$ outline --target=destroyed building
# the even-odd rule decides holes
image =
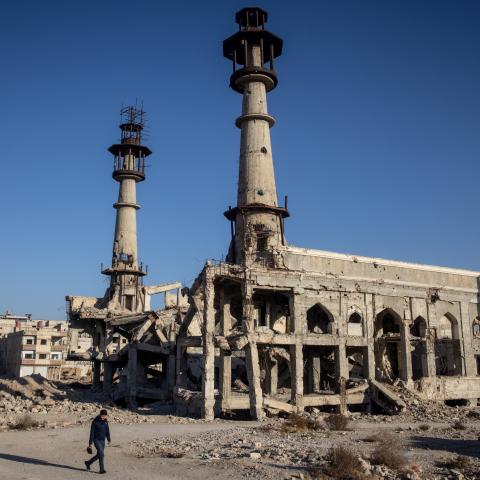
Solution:
[[[153,152],[141,142],[144,128],[144,111],[135,105],[121,109],[121,142],[112,145],[108,150],[114,157],[112,178],[119,183],[118,201],[113,205],[116,211],[116,217],[111,266],[102,269],[102,273],[110,278],[110,284],[102,298],[67,295],[67,313],[71,329],[77,331],[76,340],[87,334],[92,338],[93,344],[90,352],[80,357],[93,363],[93,384],[98,387],[102,381],[106,391],[110,391],[112,381],[118,383],[115,393],[115,400],[124,400],[133,405],[136,401],[137,394],[141,394],[140,383],[150,384],[159,387],[158,376],[164,377],[170,355],[154,344],[148,348],[137,342],[145,336],[153,335],[142,326],[147,322],[156,336],[164,339],[163,327],[168,331],[172,320],[170,316],[175,320],[182,310],[176,307],[182,302],[179,282],[150,286],[144,285],[143,278],[148,272],[148,268],[139,261],[138,254],[136,212],[140,207],[136,198],[136,184],[145,180],[145,160]],[[159,315],[151,310],[151,296],[162,292],[166,294],[175,290],[175,295],[166,297],[166,309]],[[138,363],[155,374],[138,378],[132,366]],[[145,388],[152,394],[149,398],[163,397],[162,388]],[[77,358],[77,353],[74,348],[70,353],[70,357]],[[157,355],[165,357],[162,364]],[[163,371],[158,365],[164,365]],[[153,381],[148,381],[151,376]]]
[[[279,207],[269,130],[276,122],[267,109],[267,93],[278,85],[274,62],[282,54],[282,40],[264,28],[268,14],[260,8],[245,8],[235,15],[240,30],[223,42],[223,55],[232,62],[231,88],[242,96],[242,112],[235,122],[241,133],[237,205],[224,213],[232,226],[232,238],[227,261],[218,263],[208,262],[190,290],[191,306],[177,340],[177,397],[190,399],[198,397],[203,417],[211,419],[220,412],[249,409],[253,418],[262,418],[266,409],[301,411],[308,407],[348,409],[371,408],[372,402],[387,410],[395,410],[399,402],[389,385],[399,379],[423,396],[441,401],[470,401],[476,404],[480,395],[480,324],[478,308],[478,272],[357,256],[288,246],[286,239],[284,221],[289,215],[286,203]],[[185,368],[191,346],[202,347],[203,376],[195,394],[184,390],[192,387]],[[202,336],[189,334],[189,322],[201,322]]]
[[[267,93],[277,87],[276,61],[282,53],[283,40],[266,29],[267,13],[259,8],[244,8],[235,15],[239,30],[223,42],[223,54],[233,65],[229,86],[242,97],[242,112],[234,123],[240,130],[240,153],[237,204],[224,213],[231,226],[230,248],[225,262],[207,262],[188,292],[188,309],[185,315],[178,303],[159,312],[150,312],[142,296],[148,291],[140,283],[143,273],[136,262],[136,236],[123,234],[120,213],[127,210],[130,223],[135,221],[135,182],[143,180],[142,160],[149,151],[139,143],[140,135],[122,140],[122,144],[110,150],[115,154],[114,178],[120,181],[129,177],[128,198],[122,198],[123,186],[117,208],[117,226],[112,267],[104,272],[111,275],[111,285],[104,299],[70,298],[70,318],[88,320],[95,324],[95,382],[99,383],[102,364],[104,389],[111,392],[114,379],[116,395],[134,406],[138,398],[173,400],[179,413],[200,415],[209,420],[222,413],[248,410],[253,418],[261,419],[267,411],[300,412],[307,408],[347,410],[381,408],[391,412],[403,406],[390,386],[400,381],[419,395],[439,401],[477,403],[480,396],[480,320],[478,308],[479,272],[358,256],[289,246],[286,239],[285,219],[289,217],[288,204],[278,205],[270,132],[276,120],[267,110]],[[109,353],[114,333],[127,340],[115,353]],[[142,131],[132,120],[121,127],[123,132]]]

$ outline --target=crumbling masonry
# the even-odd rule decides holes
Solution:
[[[207,264],[190,291],[191,305],[177,342],[177,397],[193,398],[182,390],[189,383],[185,377],[186,358],[192,346],[202,347],[203,372],[201,386],[201,412],[208,419],[221,412],[249,409],[252,417],[263,418],[265,410],[301,411],[307,407],[336,408],[343,412],[350,408],[371,408],[373,403],[390,412],[403,407],[403,403],[388,386],[398,379],[427,397],[442,400],[470,400],[476,403],[480,395],[480,323],[478,317],[478,272],[473,272],[304,249],[287,246],[284,233],[284,219],[289,215],[286,206],[278,207],[269,130],[276,120],[268,113],[266,95],[278,84],[273,62],[282,53],[282,40],[265,29],[267,13],[257,8],[246,8],[237,13],[238,32],[223,42],[224,54],[234,64],[229,86],[243,96],[242,113],[235,122],[241,133],[237,206],[224,214],[232,223],[232,240],[227,261],[217,264]],[[188,335],[189,322],[196,320],[201,324],[202,336]]]
[[[166,371],[174,372],[176,355],[172,355],[169,349],[158,344],[170,337],[171,324],[180,320],[181,308],[177,308],[181,302],[180,283],[172,283],[150,286],[143,285],[143,277],[149,272],[138,259],[136,212],[140,208],[136,200],[136,184],[145,180],[145,159],[153,152],[141,142],[144,126],[144,113],[142,109],[132,106],[121,109],[121,141],[107,149],[115,156],[112,176],[119,184],[118,201],[113,205],[116,210],[116,219],[111,266],[101,271],[110,278],[110,284],[103,298],[76,296],[67,296],[67,312],[71,329],[90,333],[93,339],[93,346],[88,355],[93,364],[93,384],[98,388],[102,381],[105,392],[111,392],[114,399],[135,406],[138,396],[154,399],[164,399],[167,387]],[[151,296],[162,292],[166,293],[165,310],[157,314],[151,310]],[[158,343],[149,344],[153,336]],[[177,293],[168,295],[172,290]]]
[[[104,385],[109,389],[113,378],[109,364],[127,376],[126,396],[133,405],[137,398],[173,400],[178,413],[199,414],[209,420],[222,413],[248,409],[253,418],[262,418],[266,411],[300,412],[306,408],[335,409],[344,412],[350,409],[370,409],[374,406],[393,412],[405,406],[390,386],[399,381],[425,398],[444,401],[477,403],[480,396],[480,324],[478,306],[478,272],[392,261],[293,247],[286,243],[284,221],[289,215],[286,204],[278,206],[270,133],[275,120],[267,111],[267,93],[278,85],[274,62],[282,54],[282,40],[265,29],[268,13],[258,8],[245,8],[236,14],[239,31],[223,42],[223,54],[234,65],[229,86],[243,97],[242,112],[235,122],[241,132],[237,204],[224,214],[231,223],[232,238],[226,262],[208,262],[188,291],[188,310],[182,307],[181,295],[162,312],[142,311],[140,315],[110,314],[111,320],[96,319],[97,330],[120,332],[129,342],[110,357],[103,344]],[[148,364],[159,364],[157,387],[138,394],[143,381],[152,371]],[[143,361],[138,360],[138,352],[145,352]],[[131,209],[136,201],[128,200]]]

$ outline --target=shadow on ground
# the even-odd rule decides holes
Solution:
[[[43,460],[21,456],[3,453],[0,453],[0,459],[2,459],[20,463],[25,463],[30,464],[47,466],[66,469],[68,470],[81,471],[85,471],[85,468],[79,468],[67,465],[53,463]]]
[[[454,439],[430,437],[413,437],[411,440],[411,444],[416,448],[430,450],[434,450],[445,451],[472,457],[476,458],[480,458],[480,442],[477,440],[472,440]]]

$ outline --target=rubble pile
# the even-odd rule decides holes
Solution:
[[[274,427],[265,427],[258,428],[234,428],[227,430],[223,430],[221,435],[215,432],[210,432],[184,437],[170,437],[156,438],[147,442],[139,441],[132,442],[132,454],[138,458],[162,456],[164,452],[174,452],[183,456],[187,455],[204,460],[229,460],[241,458],[254,459],[267,459],[276,463],[302,466],[306,466],[320,462],[322,457],[322,450],[318,448],[323,439],[328,436],[328,432],[309,433],[295,434],[294,440],[291,435],[284,435]],[[276,435],[270,435],[269,431],[275,431]]]
[[[136,440],[130,443],[130,453],[137,458],[186,458],[221,465],[229,465],[242,470],[245,478],[262,478],[289,479],[296,478],[313,479],[318,478],[329,479],[328,473],[329,469],[328,453],[331,447],[343,446],[351,451],[355,461],[360,464],[367,478],[391,480],[399,479],[412,480],[436,479],[441,480],[468,480],[478,479],[473,472],[478,471],[480,463],[472,459],[469,468],[461,471],[447,464],[443,465],[437,464],[426,466],[421,454],[414,451],[410,441],[421,433],[417,429],[402,431],[400,438],[390,429],[399,446],[404,444],[407,462],[401,474],[393,468],[382,464],[376,464],[372,459],[372,451],[381,444],[381,436],[376,440],[366,438],[364,429],[362,434],[351,431],[330,431],[326,429],[303,431],[288,434],[284,426],[285,420],[275,419],[256,427],[235,427],[218,433],[214,431],[181,436],[158,437],[148,441]],[[423,435],[436,436],[431,429]],[[439,438],[445,438],[442,432],[438,431]],[[447,454],[444,459],[452,457]]]
[[[437,402],[430,400],[423,399],[413,391],[406,388],[403,382],[398,381],[394,386],[390,386],[407,405],[407,409],[400,413],[400,417],[404,419],[411,419],[426,422],[440,422],[460,420],[467,422],[473,419],[480,420],[480,407],[475,406],[471,407],[461,406],[449,406],[442,402]]]
[[[39,425],[47,427],[56,426],[64,426],[87,423],[103,408],[108,408],[110,421],[117,424],[154,423],[159,417],[151,414],[155,409],[150,408],[143,410],[133,411],[116,407],[104,394],[94,392],[90,389],[76,383],[60,383],[49,381],[39,375],[34,375],[16,379],[0,379],[0,429],[8,429],[21,415],[30,414],[38,418]],[[168,416],[168,422],[181,422],[186,420]],[[161,417],[164,422],[165,417]]]

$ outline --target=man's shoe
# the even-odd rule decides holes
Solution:
[[[90,463],[89,465],[88,461],[83,462],[85,463],[85,466],[88,471],[90,471]]]
[[[99,471],[100,474],[106,474],[107,473],[106,470],[102,470],[104,471]]]

